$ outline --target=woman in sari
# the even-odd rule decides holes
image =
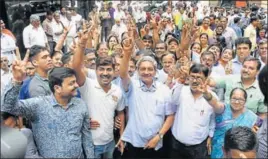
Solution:
[[[224,136],[226,131],[233,127],[241,126],[245,126],[251,128],[255,125],[256,122],[258,122],[258,118],[256,114],[246,108],[245,104],[247,99],[247,94],[245,90],[241,88],[235,88],[231,91],[230,98],[230,104],[226,104],[222,103],[217,99],[210,94],[205,85],[203,85],[203,88],[206,88],[204,93],[203,94],[204,97],[214,109],[214,110],[216,114],[216,125],[214,135],[212,141],[212,149],[211,158],[223,158],[224,156],[222,149],[224,142]]]

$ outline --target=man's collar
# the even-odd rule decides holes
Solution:
[[[50,102],[53,107],[60,106],[62,107],[57,101],[54,95],[54,94],[49,95],[51,96],[51,98]],[[67,105],[67,106],[66,110],[72,106],[74,105],[74,98],[73,96],[70,100],[70,101]]]
[[[44,78],[42,77],[37,73],[35,73],[35,76],[39,79],[43,80],[44,81],[48,81],[48,78]]]
[[[140,79],[139,81],[140,83],[140,87],[142,91],[147,92],[155,92],[157,87],[156,88],[156,83],[154,79],[153,82],[151,86],[150,87],[150,88],[147,87],[144,82]]]
[[[116,89],[113,83],[111,81],[110,85],[111,83],[111,87],[110,90],[106,93],[109,94],[115,91]],[[95,88],[100,89],[104,91],[103,89],[100,85],[98,81],[96,81],[94,85]]]
[[[255,79],[251,86],[247,87],[250,88],[252,87],[257,88],[258,87],[258,83],[257,79]],[[238,83],[239,83],[243,86],[242,78],[241,76],[237,82]]]

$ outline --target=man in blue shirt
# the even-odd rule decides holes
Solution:
[[[120,73],[122,88],[125,92],[126,96],[128,99],[128,108],[129,116],[127,125],[121,138],[122,141],[126,142],[127,146],[127,152],[125,153],[125,157],[136,158],[156,158],[160,155],[158,150],[162,147],[162,141],[165,134],[170,128],[173,122],[174,118],[174,113],[173,108],[171,104],[171,92],[167,86],[155,80],[156,71],[157,65],[156,61],[150,56],[144,56],[138,61],[137,66],[137,70],[139,78],[138,80],[131,79],[128,73],[129,63],[131,56],[133,52],[133,40],[128,38],[123,41],[123,45],[124,55],[120,67]],[[122,154],[124,152],[120,149]]]
[[[245,59],[250,56],[251,49],[252,45],[251,41],[247,38],[241,37],[243,38],[238,38],[235,43],[236,49],[236,54],[237,54],[235,58],[232,61],[232,73],[235,74],[240,74],[242,68],[242,64]]]
[[[239,17],[235,17],[234,20],[234,24],[231,25],[231,28],[235,31],[238,38],[241,38],[242,36],[242,31],[240,27],[239,26],[241,18]]]
[[[52,95],[38,97],[25,100],[18,100],[18,97],[21,86],[25,76],[24,64],[19,61],[13,62],[13,78],[12,83],[10,82],[1,100],[2,105],[1,110],[19,116],[24,116],[31,120],[34,139],[40,156],[47,158],[84,158],[84,153],[86,158],[94,158],[94,148],[91,135],[89,128],[89,113],[86,104],[81,99],[74,97],[77,93],[78,84],[76,82],[75,72],[69,68],[55,68],[50,71],[48,79]]]

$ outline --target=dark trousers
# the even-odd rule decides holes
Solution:
[[[158,158],[170,158],[170,156],[171,152],[170,154],[172,147],[172,136],[173,136],[171,132],[171,129],[169,129],[164,136],[163,141],[163,146],[159,151],[160,154]]]
[[[133,145],[127,142],[127,146],[126,147],[123,155],[122,158],[159,158],[159,151],[155,151],[154,149],[146,149],[134,147]]]
[[[50,55],[52,55],[54,51],[56,44],[56,42],[52,41],[48,41],[48,44],[50,48]]]
[[[101,35],[101,42],[102,42],[106,41],[108,36],[109,36],[111,29],[109,26],[102,26]]]
[[[172,144],[171,157],[174,158],[193,158],[208,158],[208,153],[206,145],[207,140],[205,140],[201,143],[196,145],[188,146],[187,146],[184,144],[175,139],[173,135],[172,138]]]

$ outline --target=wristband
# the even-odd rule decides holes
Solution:
[[[209,94],[202,96],[208,101],[212,100],[213,97],[211,93],[207,93]]]

